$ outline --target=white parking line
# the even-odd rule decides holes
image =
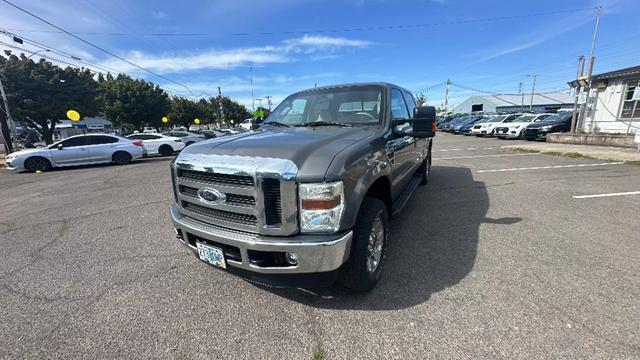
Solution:
[[[455,157],[433,158],[433,160],[444,160],[463,159],[479,158],[494,157],[517,156],[532,155],[541,155],[538,153],[516,153],[514,154],[501,154],[481,155],[463,156]]]
[[[573,198],[578,199],[596,198],[605,197],[621,196],[632,195],[639,195],[640,191],[634,191],[632,192],[609,193],[601,194],[586,195],[572,196]]]
[[[464,148],[444,149],[436,149],[432,150],[435,152],[439,152],[458,151],[470,151],[482,149],[485,150],[499,149],[501,147],[487,147],[485,148]]]
[[[550,169],[562,168],[585,167],[600,166],[611,165],[615,165],[624,164],[624,162],[609,162],[607,163],[580,164],[567,165],[545,166],[538,167],[516,168],[499,169],[487,170],[479,170],[475,172],[480,173],[503,172],[514,171],[525,171],[529,170]]]

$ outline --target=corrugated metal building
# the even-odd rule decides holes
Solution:
[[[535,112],[553,112],[562,109],[573,109],[574,98],[569,93],[561,92],[552,92],[550,93],[539,93],[535,94],[532,102],[531,94],[500,94],[480,96],[473,96],[463,102],[454,108],[453,113],[468,113],[476,111],[507,113],[525,111],[529,111],[531,102],[533,105],[532,110]]]

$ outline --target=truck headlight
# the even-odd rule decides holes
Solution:
[[[341,181],[330,183],[320,183],[300,184],[299,188],[301,232],[334,232],[339,229],[341,220],[344,210],[344,196],[343,183]]]

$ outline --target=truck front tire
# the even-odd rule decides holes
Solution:
[[[418,175],[422,177],[420,183],[420,185],[425,185],[428,183],[429,179],[431,164],[431,150],[429,150],[426,158],[423,162],[418,169]]]
[[[342,267],[340,275],[340,283],[345,287],[358,292],[364,292],[369,291],[374,288],[381,276],[385,260],[387,244],[388,244],[388,215],[386,207],[383,201],[375,198],[365,198],[359,211],[349,259]]]

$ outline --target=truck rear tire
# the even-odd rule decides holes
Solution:
[[[351,247],[351,253],[349,259],[343,266],[341,270],[339,281],[343,286],[357,292],[365,292],[373,289],[381,277],[385,260],[388,237],[388,215],[386,207],[383,201],[375,198],[365,198],[360,208],[355,228],[355,232]]]

